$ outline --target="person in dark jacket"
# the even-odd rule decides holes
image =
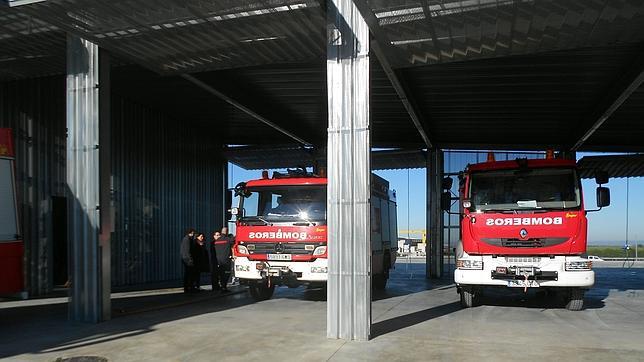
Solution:
[[[212,240],[210,243],[209,247],[211,274],[212,291],[221,290],[220,282],[219,280],[218,265],[215,247],[215,243],[221,239],[221,232],[217,231],[213,233]]]
[[[193,242],[193,238],[195,234],[195,230],[191,228],[187,230],[187,231],[181,242],[180,249],[180,254],[184,268],[184,278],[183,283],[184,289],[184,293],[188,293],[192,291],[193,282],[194,274],[194,261],[192,257],[190,252]]]
[[[198,233],[192,246],[191,250],[191,254],[194,264],[193,290],[197,291],[201,291],[200,287],[201,275],[202,272],[209,272],[210,269],[208,257],[208,254],[205,243],[205,237],[203,233]]]
[[[234,239],[226,234],[224,234],[224,229],[228,229],[223,227],[221,234],[222,234],[221,238],[213,242],[218,266],[217,270],[219,278],[219,282],[222,292],[228,292],[227,285],[231,275],[232,257],[232,248],[234,244]]]

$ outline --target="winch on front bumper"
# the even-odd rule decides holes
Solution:
[[[511,267],[497,267],[491,271],[491,279],[514,280],[558,280],[558,271],[543,271],[537,267],[509,266]]]

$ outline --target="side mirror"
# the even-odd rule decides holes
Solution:
[[[448,191],[446,191],[441,194],[441,209],[444,211],[450,211],[451,205],[451,193]]]
[[[248,196],[246,196],[248,192],[246,189],[246,183],[244,182],[239,182],[234,188],[234,196],[246,197]]]
[[[609,181],[609,176],[607,172],[602,170],[596,170],[595,173],[595,178],[596,182],[598,185],[607,184]]]
[[[597,206],[601,208],[602,207],[609,206],[610,204],[610,192],[608,188],[604,187],[597,187],[596,195],[597,205]]]
[[[442,179],[442,181],[441,186],[443,190],[450,190],[452,187],[453,183],[453,179],[450,177],[446,177]]]

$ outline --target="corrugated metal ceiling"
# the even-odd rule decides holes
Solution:
[[[542,149],[546,147],[569,147],[595,120],[589,110],[607,96],[614,83],[638,54],[644,53],[644,2],[631,0],[602,1],[572,0],[503,0],[436,1],[432,0],[355,0],[373,20],[372,31],[398,76],[412,90],[407,96],[414,99],[433,143],[444,148]],[[196,0],[124,0],[114,1],[78,0],[52,0],[14,8],[0,7],[0,80],[24,78],[64,73],[64,32],[71,32],[94,41],[129,63],[134,63],[164,75],[191,73],[281,126],[322,146],[326,143],[326,2],[309,0],[222,1]],[[137,70],[114,70],[115,83],[123,82],[122,93],[161,109],[169,109],[177,120],[191,119],[201,122],[222,122],[221,137],[232,144],[291,143],[288,138],[173,76],[138,80]],[[378,61],[372,57],[371,92],[372,139],[374,147],[424,148],[424,144]],[[582,150],[643,151],[644,125],[644,90],[640,89],[583,145]]]
[[[644,41],[644,2],[632,0],[604,1],[574,0],[541,1],[535,0],[468,0],[464,1],[438,0],[369,0],[368,4],[379,25],[384,31],[384,39],[378,40],[389,47],[393,56],[391,61],[398,67],[517,55],[586,47],[604,46],[610,44]]]
[[[640,177],[644,176],[644,154],[631,154],[627,155],[617,155],[595,156],[586,156],[579,160],[578,164],[580,168],[580,176],[583,178],[594,178],[596,170],[601,170],[608,173],[611,178],[636,177]]]
[[[62,0],[43,2],[2,11],[22,12],[23,16],[52,24],[57,28],[70,32],[94,42],[127,59],[159,72],[166,73],[196,72],[215,69],[235,68],[263,64],[289,63],[314,60],[325,56],[326,21],[324,12],[317,1],[305,0],[275,0],[259,1],[149,0],[111,1]]]
[[[404,73],[421,111],[428,119],[429,130],[439,147],[457,147],[468,144],[478,144],[485,148],[544,149],[544,146],[557,149],[565,149],[575,142],[579,129],[588,130],[594,106],[604,98],[617,78],[644,49],[643,45],[630,45],[580,49],[464,62],[459,62],[406,69]],[[644,146],[637,138],[627,138],[619,137],[598,142],[592,137],[586,145],[586,149],[636,149]],[[626,135],[631,134],[644,135],[644,122],[628,122],[624,123],[612,122],[621,115],[615,115],[606,124],[606,128],[614,130],[618,134]],[[642,117],[642,108],[633,103],[632,111]]]

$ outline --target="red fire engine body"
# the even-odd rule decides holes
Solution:
[[[15,155],[13,139],[11,129],[4,128],[0,128],[0,276],[0,294],[15,294],[23,291],[23,259],[24,249],[23,242],[20,237],[17,208],[15,177]]]
[[[300,171],[291,171],[287,174],[275,173],[271,179],[265,170],[263,178],[238,184],[234,192],[240,197],[239,207],[232,210],[237,215],[234,254],[234,273],[241,283],[248,285],[252,296],[259,300],[271,298],[276,285],[295,287],[302,285],[324,285],[327,280],[328,267],[327,258],[326,190],[327,178]],[[395,194],[389,190],[389,183],[376,175],[372,175],[371,221],[372,261],[372,280],[375,288],[385,288],[390,270],[395,263],[397,246],[397,230]]]
[[[457,247],[456,269],[454,276],[464,307],[471,307],[477,302],[483,288],[493,286],[527,288],[542,288],[566,298],[567,309],[576,310],[583,308],[583,292],[594,285],[594,274],[591,261],[585,257],[587,242],[587,224],[580,179],[577,173],[575,161],[549,158],[545,159],[502,161],[490,161],[468,166],[461,178],[460,190],[461,214],[461,239]],[[607,206],[609,202],[608,189],[600,186],[598,190],[598,207]]]

